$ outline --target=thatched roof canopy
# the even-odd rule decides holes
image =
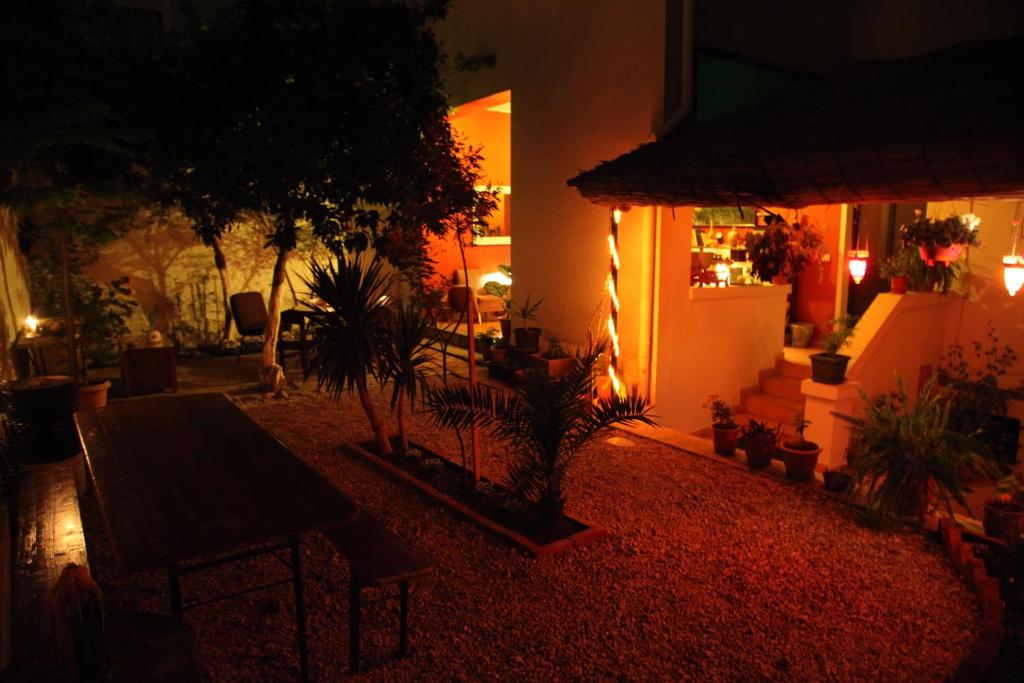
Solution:
[[[845,202],[902,202],[1024,195],[1024,38],[965,43],[938,52],[907,59],[861,63],[729,119],[704,126],[690,126],[591,169],[567,181],[592,202],[613,205],[751,205],[798,207]]]

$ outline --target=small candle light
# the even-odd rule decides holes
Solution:
[[[27,336],[33,336],[37,333],[38,327],[38,320],[34,315],[29,315],[25,318],[24,329]]]

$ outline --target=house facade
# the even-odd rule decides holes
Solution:
[[[546,333],[576,344],[609,332],[609,227],[615,207],[623,210],[617,226],[616,320],[621,378],[654,395],[662,425],[690,433],[709,423],[702,402],[713,392],[741,409],[788,353],[784,345],[788,297],[791,319],[820,324],[850,309],[864,314],[852,348],[851,376],[867,391],[890,389],[897,371],[915,388],[921,371],[938,364],[947,345],[979,339],[991,319],[1002,342],[1024,350],[1024,309],[1002,286],[1002,257],[1011,243],[1011,222],[1024,194],[1024,179],[1005,167],[1016,153],[1013,123],[987,142],[997,167],[972,166],[968,132],[960,131],[958,148],[926,150],[922,168],[903,168],[892,159],[883,168],[897,177],[888,192],[817,192],[816,180],[827,172],[842,173],[847,149],[831,150],[832,169],[803,167],[800,110],[786,113],[791,155],[764,156],[781,141],[745,139],[742,125],[730,136],[728,123],[750,115],[765,125],[756,131],[770,137],[782,133],[766,104],[819,95],[859,111],[829,118],[830,102],[820,103],[819,125],[843,136],[859,127],[861,109],[880,130],[860,132],[866,140],[886,141],[889,128],[914,131],[914,107],[951,107],[950,122],[960,106],[971,110],[972,86],[968,76],[944,88],[946,62],[920,63],[914,73],[932,83],[920,100],[912,100],[921,84],[901,74],[902,62],[971,40],[1000,40],[1024,33],[1024,11],[1002,2],[980,9],[953,3],[788,2],[783,12],[770,3],[653,1],[627,3],[522,2],[498,9],[478,3],[456,0],[439,33],[450,56],[493,56],[493,66],[455,72],[449,81],[454,106],[504,91],[511,91],[511,186],[514,199],[510,251],[516,300],[544,298],[539,323]],[[824,259],[790,286],[691,288],[693,250],[709,234],[694,210],[750,205],[818,224],[825,236]],[[981,218],[981,246],[971,248],[963,287],[946,296],[877,294],[877,259],[890,253],[894,232],[917,211],[933,216],[972,212]],[[867,242],[873,257],[865,285],[851,282],[846,260],[855,238]],[[862,62],[875,63],[888,89],[871,91],[872,75],[863,76]],[[942,141],[944,130],[918,130],[919,145]],[[987,67],[987,95],[997,100],[1003,86]],[[929,174],[936,189],[918,193],[912,186]],[[765,185],[764,164],[781,159]],[[978,120],[970,130],[993,129],[994,122]],[[737,171],[728,161],[762,166]],[[943,169],[926,167],[945,153]],[[1005,62],[995,73],[1016,74]],[[906,35],[907,22],[915,22],[914,36]],[[985,183],[1005,174],[1003,184]],[[956,54],[977,54],[969,47]]]

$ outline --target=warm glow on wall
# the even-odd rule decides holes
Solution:
[[[866,274],[869,251],[857,249],[850,252],[848,258],[848,268],[853,280],[857,284],[861,283]]]
[[[621,218],[621,210],[617,208],[612,211],[608,237],[609,255],[609,274],[607,280],[607,289],[609,293],[610,309],[607,326],[611,346],[608,373],[612,390],[617,394],[621,394],[623,390],[617,371],[620,348],[617,325],[620,302],[618,295],[618,272],[621,264],[618,251],[618,229]]]
[[[1008,255],[1003,257],[1003,272],[1004,284],[1010,296],[1015,296],[1024,284],[1024,259],[1016,255]]]

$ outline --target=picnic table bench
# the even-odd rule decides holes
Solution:
[[[350,568],[349,613],[350,642],[349,647],[349,671],[354,674],[359,672],[361,614],[363,604],[399,599],[400,605],[398,657],[405,656],[408,644],[408,609],[410,581],[432,571],[430,563],[409,548],[408,544],[363,510],[358,517],[351,522],[324,530],[324,535],[340,554],[346,558]],[[363,588],[385,588],[396,584],[400,587],[398,594],[383,597],[371,602],[362,602]]]

